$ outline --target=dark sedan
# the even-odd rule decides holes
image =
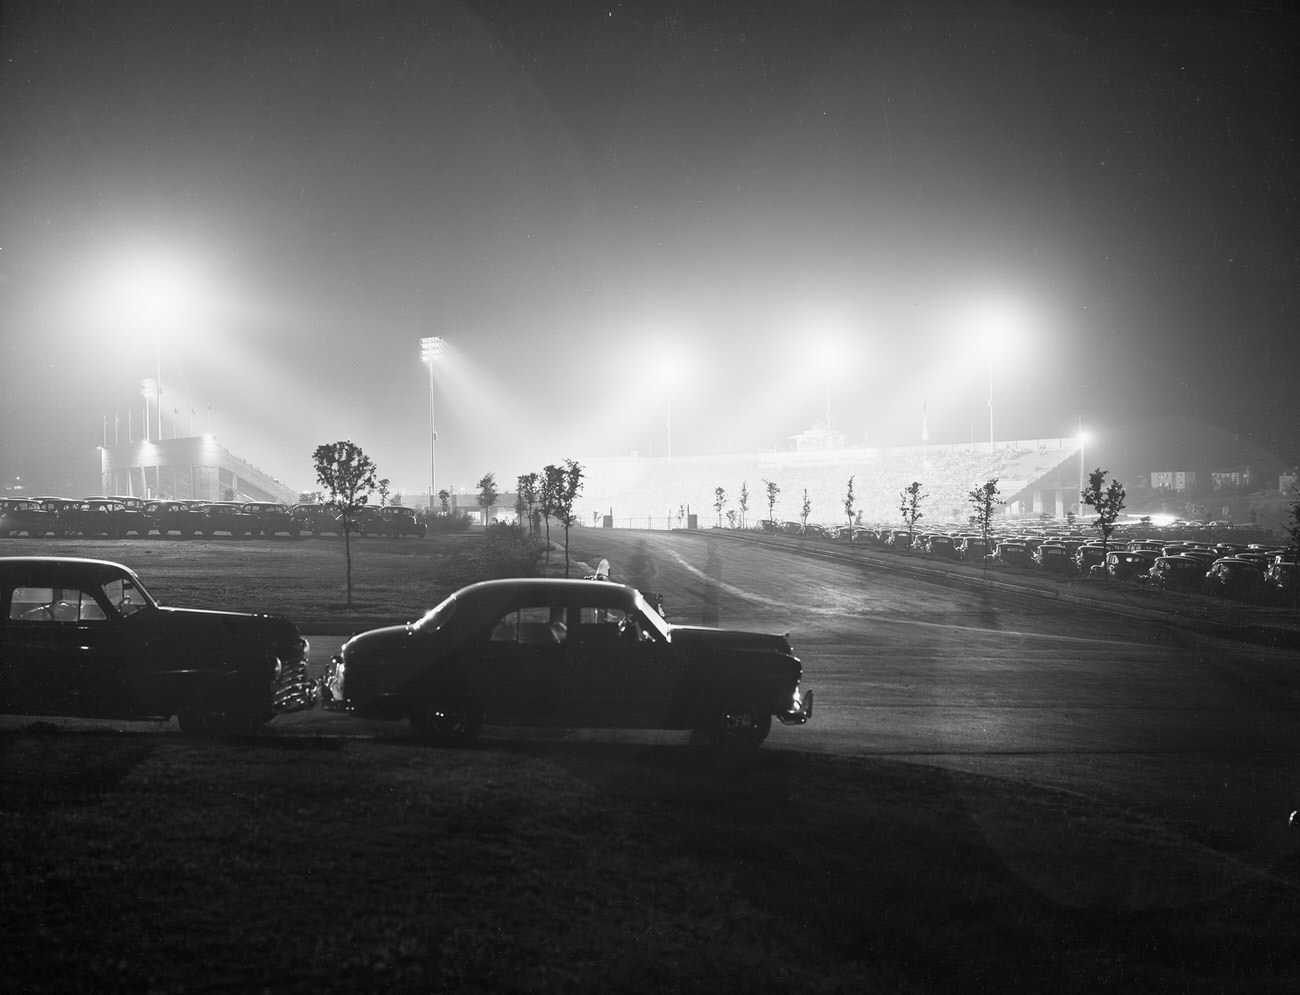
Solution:
[[[1241,599],[1256,598],[1262,597],[1264,590],[1264,571],[1258,564],[1247,559],[1232,557],[1224,557],[1214,561],[1205,577],[1205,587],[1211,593],[1226,597]]]
[[[151,501],[145,505],[143,513],[149,520],[151,529],[164,537],[174,532],[186,536],[201,534],[207,525],[207,516],[189,503],[175,500]]]
[[[66,557],[0,557],[0,712],[11,714],[58,715],[136,720],[178,717],[182,731],[191,735],[248,731],[279,713],[311,707],[315,692],[306,675],[308,646],[292,622],[273,616],[159,606],[131,569],[114,562]]]
[[[1158,557],[1146,573],[1138,576],[1138,581],[1160,590],[1183,591],[1199,591],[1204,587],[1205,567],[1198,559],[1180,555]]]
[[[44,509],[38,502],[24,499],[0,499],[0,538],[22,533],[30,537],[39,537],[52,533],[57,534],[62,530],[54,512]]]
[[[445,743],[472,741],[483,725],[692,729],[718,745],[757,746],[767,735],[774,715],[784,724],[802,724],[811,717],[813,694],[800,695],[802,667],[785,636],[670,625],[632,587],[594,580],[512,579],[479,583],[460,590],[412,624],[369,631],[349,639],[335,658],[321,695],[325,706],[367,718],[408,719],[419,737]]]

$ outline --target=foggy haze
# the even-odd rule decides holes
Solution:
[[[140,381],[162,368],[164,435],[202,432],[298,489],[315,487],[310,452],[323,441],[355,440],[401,492],[428,488],[430,382],[419,339],[441,335],[448,350],[435,369],[439,485],[468,488],[488,470],[500,481],[567,457],[723,453],[776,447],[827,417],[850,445],[917,445],[924,421],[933,443],[988,439],[991,355],[994,431],[999,439],[1067,436],[1086,424],[1098,459],[1153,459],[1206,445],[1294,463],[1300,452],[1296,302],[1296,19],[1286,4],[865,3],[206,3],[7,3],[2,7],[0,265],[2,472],[57,487],[67,478],[93,491],[101,441],[141,431]],[[143,291],[123,295],[124,269],[138,259],[167,259],[185,271],[185,297],[151,314]]]

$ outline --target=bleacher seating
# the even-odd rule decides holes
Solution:
[[[867,523],[897,521],[901,491],[914,481],[921,482],[926,519],[933,522],[964,521],[970,511],[969,491],[992,478],[998,478],[1000,498],[1009,503],[1078,452],[1070,440],[1037,440],[988,446],[955,445],[798,452],[777,452],[707,457],[584,461],[587,483],[579,500],[580,520],[594,524],[610,513],[616,527],[664,528],[678,526],[679,511],[695,514],[701,527],[719,525],[715,491],[720,485],[726,492],[721,524],[728,525],[727,510],[738,512],[742,482],[749,488],[745,524],[752,528],[769,515],[766,481],[776,482],[780,490],[770,515],[778,521],[800,521],[806,488],[810,510],[808,523],[847,524],[845,502],[850,474],[854,477],[854,511]]]

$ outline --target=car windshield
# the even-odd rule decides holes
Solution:
[[[635,591],[635,603],[640,613],[649,624],[665,640],[669,639],[670,627],[661,615],[645,599],[640,592]]]
[[[454,615],[457,605],[456,596],[452,595],[426,613],[414,624],[414,628],[421,631],[433,632],[441,628]]]

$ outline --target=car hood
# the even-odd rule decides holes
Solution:
[[[248,641],[261,645],[272,644],[279,655],[288,656],[296,652],[300,642],[300,635],[295,625],[286,618],[272,615],[159,606],[155,611],[140,612],[130,618],[148,622],[156,636],[181,638],[192,644],[230,647],[232,643]]]
[[[409,623],[369,630],[353,636],[344,643],[340,652],[350,666],[371,663],[377,660],[381,663],[389,663],[411,652],[418,633]]]
[[[670,628],[670,639],[675,646],[685,649],[776,652],[792,656],[792,649],[787,636],[725,629],[717,629],[701,626],[689,626],[675,625]]]

